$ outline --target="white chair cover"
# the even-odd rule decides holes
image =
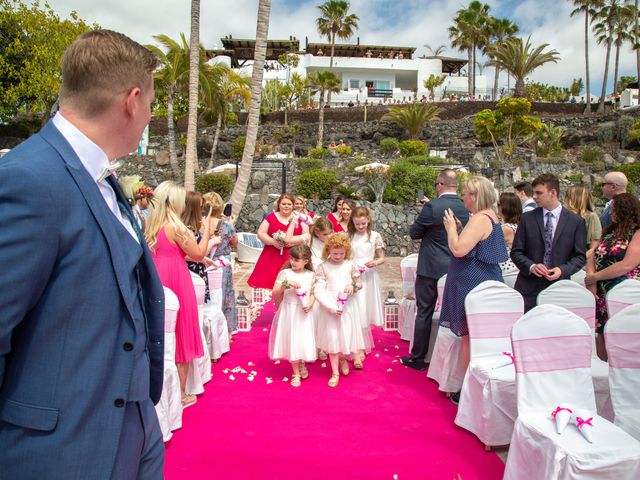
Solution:
[[[469,331],[470,353],[470,362],[463,384],[455,423],[473,433],[487,446],[505,445],[510,442],[517,413],[515,375],[513,363],[497,368],[493,367],[503,360],[511,360],[512,356],[510,335],[513,324],[524,314],[524,302],[522,296],[516,291],[501,282],[493,281],[485,281],[472,290],[464,300]]]
[[[169,289],[164,286],[165,302],[165,339],[164,364],[163,387],[160,400],[155,407],[165,443],[172,437],[172,431],[182,427],[182,410],[180,384],[177,370],[175,362],[175,332],[177,315],[179,308],[179,302],[177,296]]]
[[[439,390],[446,392],[457,392],[461,390],[462,385],[469,361],[469,341],[468,336],[458,337],[447,327],[438,327],[438,329],[430,361],[427,377],[435,380],[439,385]],[[438,282],[438,300],[436,306],[436,310],[438,313],[438,320],[447,275],[444,275]]]
[[[222,279],[223,271],[221,269],[208,272],[208,279],[210,291],[210,300],[203,308],[203,328],[209,355],[212,360],[217,360],[225,353],[230,351],[230,345],[228,327],[227,321],[221,309],[222,305]]]
[[[401,260],[400,266],[402,283],[402,297],[399,308],[398,329],[401,339],[406,340],[411,342],[413,337],[414,331],[416,310],[415,291],[415,285],[418,254],[411,254]]]
[[[412,345],[415,325],[415,319],[417,311],[416,300],[404,297],[400,300],[399,311],[399,328],[400,338],[410,342],[410,350]]]
[[[400,265],[402,284],[402,296],[405,298],[415,299],[415,286],[416,274],[418,259],[418,254],[411,254],[401,260]]]
[[[610,371],[609,378],[613,407],[615,415],[615,424],[640,441],[640,402],[638,398],[640,390],[640,303],[627,307],[609,319],[605,325],[605,337]]]
[[[606,298],[607,309],[609,318],[613,316],[628,306],[640,302],[640,281],[632,279],[626,279],[614,287],[607,293]]]
[[[204,318],[203,311],[205,296],[205,281],[195,273],[191,272],[191,276],[196,293],[196,297],[198,304],[198,311],[199,323],[204,352],[204,356],[191,360],[189,367],[186,385],[186,393],[198,395],[204,392],[204,384],[211,380],[212,376],[211,369],[211,362],[208,350],[207,342],[204,333]]]
[[[513,288],[515,284],[517,277],[519,273],[519,269],[516,267],[509,270],[505,271],[502,272],[504,282],[508,287]]]
[[[613,409],[611,403],[608,374],[608,364],[597,357],[595,345],[595,327],[596,321],[595,296],[574,280],[561,280],[552,284],[539,294],[537,298],[537,304],[551,304],[563,307],[585,320],[591,329],[592,333],[592,377],[594,386],[597,410],[598,414],[608,420],[613,422]]]
[[[586,275],[586,271],[582,269],[580,269],[570,277],[570,280],[577,283],[581,286],[584,287],[584,280]]]
[[[583,319],[563,308],[553,305],[541,305],[528,312],[514,326],[512,332],[512,346],[515,358],[518,412],[508,456],[504,478],[508,480],[533,479],[636,479],[640,477],[640,444],[628,434],[595,413],[595,401],[591,376],[592,335],[589,327]],[[592,412],[593,443],[587,442],[575,425],[568,425],[561,435],[556,434],[555,422],[551,414],[561,404],[570,404],[575,410],[580,409]]]

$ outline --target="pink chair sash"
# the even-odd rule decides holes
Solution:
[[[511,330],[515,322],[522,316],[523,312],[493,312],[491,313],[479,313],[467,314],[467,321],[471,338],[476,339],[505,338],[510,338]]]
[[[416,273],[417,267],[413,266],[402,266],[401,269],[401,277],[403,281],[415,281],[416,277]]]
[[[568,308],[569,311],[584,319],[587,323],[591,329],[595,329],[596,317],[595,311],[595,307],[574,307],[572,308]]]
[[[209,287],[210,290],[220,289],[222,286],[223,271],[221,269],[212,271],[207,272]]]
[[[608,313],[609,318],[618,313],[625,308],[631,305],[633,303],[629,302],[625,302],[613,300],[609,300],[605,303],[607,303],[607,307]]]
[[[610,366],[616,368],[640,368],[640,333],[605,333],[606,345],[607,351],[609,356],[608,361]]]
[[[579,368],[591,368],[591,357],[592,339],[591,335],[577,335],[571,336],[548,337],[531,339],[516,340],[512,342],[514,351],[516,372],[520,373],[539,372],[546,372]]]

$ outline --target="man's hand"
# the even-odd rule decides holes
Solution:
[[[545,277],[548,275],[549,271],[545,265],[540,263],[535,265],[531,268],[530,272],[539,277]]]
[[[553,267],[555,268],[548,269],[548,273],[544,276],[550,281],[554,281],[560,278],[562,274],[561,269],[558,267]]]

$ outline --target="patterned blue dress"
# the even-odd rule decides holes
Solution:
[[[471,290],[484,281],[491,280],[503,282],[500,263],[509,259],[500,222],[494,222],[490,215],[485,214],[493,225],[491,234],[484,240],[480,241],[465,257],[452,257],[448,268],[447,279],[444,291],[439,324],[450,329],[456,336],[463,336],[468,335],[468,328],[464,303],[466,296]]]
[[[235,294],[233,286],[233,274],[231,266],[223,267],[222,288],[222,297],[223,301],[222,310],[227,322],[228,328],[230,332],[236,331],[238,327]],[[228,222],[220,219],[216,229],[216,235],[220,236],[221,242],[217,247],[216,251],[211,258],[215,259],[221,256],[229,257],[231,253],[231,247],[230,243],[237,234],[234,227]]]

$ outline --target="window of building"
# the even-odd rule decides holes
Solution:
[[[353,79],[349,80],[349,88],[352,89],[359,89],[360,87],[360,81],[357,79]]]

